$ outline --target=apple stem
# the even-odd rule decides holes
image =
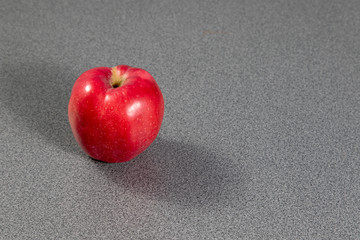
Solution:
[[[110,79],[110,83],[113,88],[116,88],[122,86],[122,83],[123,85],[125,79],[122,75],[120,71],[120,70],[117,69],[117,67],[113,67],[112,70],[111,78]]]

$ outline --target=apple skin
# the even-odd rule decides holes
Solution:
[[[76,140],[80,146],[88,155],[94,159],[106,162],[112,163],[129,161],[142,152],[154,141],[160,129],[164,112],[164,103],[163,96],[158,85],[152,76],[145,70],[124,65],[120,65],[112,68],[106,67],[100,67],[88,70],[81,75],[76,81],[73,87],[68,107],[68,116],[72,131]]]

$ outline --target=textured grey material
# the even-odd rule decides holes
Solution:
[[[360,1],[155,1],[2,1],[0,7],[0,49],[1,53],[0,118],[0,239],[360,239]],[[108,164],[91,160],[76,145],[67,120],[67,106],[72,86],[77,77],[86,70],[98,66],[112,66],[126,64],[146,69],[154,76],[163,92],[166,104],[163,126],[157,139],[143,154],[127,164]]]

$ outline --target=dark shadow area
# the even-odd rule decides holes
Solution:
[[[124,190],[133,192],[149,198],[173,203],[186,207],[209,207],[218,204],[229,206],[233,204],[244,204],[246,191],[250,179],[250,175],[238,160],[218,153],[218,149],[212,149],[192,143],[165,139],[160,135],[146,151],[128,163],[110,164],[97,161],[90,161],[105,175]],[[73,84],[80,73],[76,72],[69,66],[60,65],[49,62],[40,61],[38,62],[2,63],[1,72],[5,81],[1,82],[0,99],[2,104],[9,109],[19,127],[43,136],[51,144],[66,152],[78,154],[80,156],[86,156],[78,146],[72,134],[67,116],[67,108]]]
[[[67,116],[67,108],[73,84],[77,77],[70,67],[63,66],[42,60],[35,62],[27,62],[1,63],[1,72],[3,79],[0,89],[1,99],[2,104],[9,109],[15,118],[15,123],[21,128],[26,128],[42,135],[52,144],[67,152],[80,153],[81,151],[78,147],[71,131]]]
[[[204,147],[198,146],[188,143],[184,143],[171,140],[166,140],[158,137],[152,145],[143,153],[128,163],[112,164],[108,164],[96,161],[92,162],[113,181],[122,188],[126,190],[134,191],[147,197],[177,204],[187,207],[210,207],[219,203],[224,204],[229,206],[233,204],[244,204],[245,200],[244,196],[250,179],[250,175],[243,166],[239,166],[239,161],[215,154],[216,150],[211,150]]]

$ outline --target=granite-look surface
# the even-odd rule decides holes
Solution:
[[[0,41],[1,65],[0,104],[0,239],[360,239],[360,1],[161,1],[2,1],[0,5]],[[82,72],[97,66],[113,66],[125,64],[146,69],[154,76],[163,92],[165,103],[165,116],[158,139],[142,154],[127,164],[107,164],[92,160],[81,151],[74,140],[67,119],[67,106],[73,83]]]

